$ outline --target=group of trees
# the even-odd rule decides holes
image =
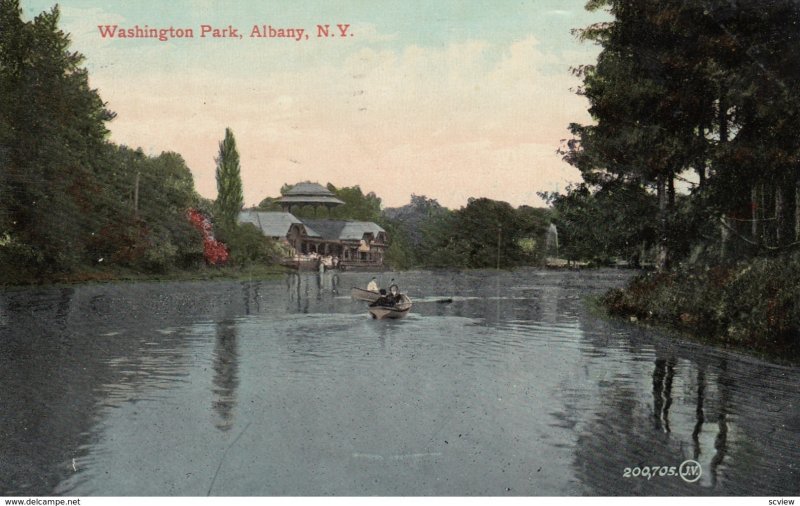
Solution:
[[[205,201],[196,193],[191,172],[180,155],[168,151],[155,156],[107,141],[106,123],[114,118],[95,89],[91,89],[81,53],[71,51],[69,36],[59,29],[58,6],[24,22],[18,0],[0,0],[0,279],[9,282],[50,280],[93,267],[129,268],[136,271],[159,272],[203,266],[204,253],[203,237],[188,220],[187,210],[198,209],[220,224],[218,236],[230,242],[231,258],[236,264],[267,257],[270,244],[258,231],[238,228],[235,218],[241,208],[242,193],[238,156],[232,132],[227,129],[218,160],[218,202]]]
[[[496,267],[507,268],[524,265],[538,265],[544,260],[545,235],[549,224],[549,210],[523,206],[514,209],[509,203],[483,198],[471,198],[466,206],[454,211],[441,206],[436,200],[420,196],[412,195],[410,203],[400,208],[391,208],[384,211],[380,222],[392,239],[392,243],[387,253],[387,259],[392,265],[403,268],[420,267],[449,268],[485,268]]]
[[[726,0],[591,0],[588,9],[607,9],[614,19],[576,31],[582,39],[596,42],[603,48],[596,63],[574,69],[584,82],[578,92],[589,100],[593,124],[569,126],[573,135],[563,151],[566,160],[581,171],[584,181],[562,195],[547,195],[555,209],[557,223],[572,256],[616,255],[639,259],[642,251],[651,251],[651,259],[662,269],[678,259],[707,257],[719,261],[783,251],[800,242],[800,102],[796,93],[800,86],[800,7],[796,1],[734,2]]]
[[[544,259],[545,236],[550,220],[550,212],[546,209],[540,209],[524,206],[515,209],[508,203],[484,198],[470,199],[466,206],[457,210],[446,209],[435,200],[422,196],[412,195],[410,203],[402,207],[381,209],[381,199],[373,192],[364,193],[358,185],[350,187],[337,187],[329,183],[326,188],[345,203],[330,210],[302,207],[291,210],[299,218],[337,219],[376,222],[385,229],[390,239],[390,245],[386,257],[387,263],[395,268],[485,268],[498,266],[505,268],[523,265],[539,265]],[[277,197],[266,197],[256,209],[264,211],[280,211]],[[280,191],[283,196],[293,187],[285,183]]]
[[[0,277],[11,281],[48,280],[94,267],[129,268],[136,271],[157,272],[199,267],[210,251],[234,265],[268,261],[276,254],[275,246],[252,225],[239,225],[236,218],[244,205],[239,156],[233,132],[227,128],[216,159],[217,199],[211,202],[197,195],[191,173],[180,155],[168,151],[155,157],[108,141],[106,123],[115,117],[89,82],[82,55],[69,49],[70,38],[58,28],[59,12],[57,7],[24,22],[18,0],[0,0],[0,196]],[[325,213],[324,217],[377,222],[385,227],[392,238],[389,262],[399,267],[502,267],[532,263],[541,257],[542,236],[546,227],[546,211],[524,207],[513,209],[508,203],[473,198],[466,207],[452,212],[428,198],[414,196],[406,207],[381,211],[381,199],[371,192],[365,194],[359,186],[337,188],[330,183],[327,188],[345,204]],[[260,209],[275,210],[275,198],[262,201]],[[299,217],[318,217],[313,209],[297,210]],[[213,238],[207,224],[208,217],[213,223]],[[230,255],[220,250],[222,242]]]
[[[114,117],[96,91],[90,87],[82,55],[69,49],[70,39],[58,28],[59,12],[58,7],[40,14],[30,21],[23,21],[18,0],[0,0],[0,177],[0,277],[10,281],[47,278],[85,266],[114,264],[150,270],[162,270],[174,265],[188,265],[202,258],[202,243],[185,218],[186,209],[199,203],[191,174],[180,155],[168,152],[152,158],[137,150],[108,143],[105,123]]]

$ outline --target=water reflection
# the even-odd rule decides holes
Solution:
[[[339,294],[338,285],[339,287],[339,276],[336,272],[331,275],[331,290],[332,294],[337,295]]]
[[[776,399],[797,399],[798,369],[768,364],[656,335],[641,329],[631,332],[624,324],[581,317],[581,325],[590,348],[583,351],[587,355],[586,376],[597,378],[597,407],[575,421],[580,433],[573,466],[589,494],[688,494],[735,495],[753,493],[776,493],[798,487],[792,484],[800,477],[796,466],[775,466],[770,455],[784,455],[788,448],[800,444],[800,431],[796,419],[798,408],[795,401],[785,402]],[[687,483],[680,479],[638,480],[622,477],[622,469],[646,465],[677,466],[689,458],[701,463],[702,475],[696,483]],[[770,404],[786,407],[767,414]],[[647,387],[642,381],[649,370]],[[586,406],[588,397],[580,401]]]
[[[249,315],[252,313],[257,313],[261,312],[261,301],[262,297],[261,292],[261,282],[255,282],[250,281],[241,283],[242,293],[242,298],[244,309],[244,314]]]
[[[218,471],[213,493],[233,495],[427,495],[598,494],[788,494],[800,492],[800,371],[669,338],[650,330],[598,319],[585,310],[582,298],[621,282],[617,271],[586,272],[403,273],[402,286],[416,301],[411,316],[395,323],[369,320],[363,303],[350,301],[341,288],[364,285],[371,275],[360,273],[294,273],[276,281],[107,285],[0,293],[0,379],[3,407],[0,413],[0,493],[148,494],[203,495]],[[686,458],[699,461],[704,475],[692,485],[678,478],[634,479],[622,476],[626,466],[679,466]]]
[[[82,434],[89,427],[93,401],[90,382],[83,379],[102,372],[94,370],[85,371],[96,363],[84,355],[92,349],[83,342],[71,343],[75,333],[68,327],[73,311],[74,288],[52,290],[36,290],[32,300],[18,296],[3,296],[6,316],[5,324],[0,330],[0,382],[2,386],[0,416],[0,495],[13,494],[24,494],[31,490],[49,491],[69,473],[69,464],[72,458],[79,458],[85,453],[78,449]]]
[[[219,417],[215,426],[222,431],[229,431],[233,425],[234,417],[234,409],[236,405],[236,394],[239,383],[238,373],[239,363],[236,323],[230,319],[216,324],[216,338],[213,356],[213,367],[214,371],[213,386],[213,398],[212,407]]]
[[[303,282],[303,278],[297,271],[286,275],[286,289],[288,308],[290,310],[295,310],[299,312],[303,312],[304,298],[307,312],[308,298],[303,296],[302,288]]]
[[[705,383],[705,367],[699,366],[697,370],[697,382],[696,405],[695,411],[696,417],[696,422],[692,433],[693,449],[693,460],[697,460],[701,456],[700,436],[705,419],[704,409]]]
[[[172,326],[180,320],[185,290],[170,295],[175,306],[159,306],[156,284],[125,286],[91,286],[12,291],[0,294],[0,304],[6,308],[7,322],[0,330],[0,384],[4,388],[0,400],[0,494],[29,494],[48,495],[72,490],[73,480],[85,473],[92,445],[99,441],[94,430],[106,414],[125,405],[135,405],[146,398],[145,390],[162,389],[183,380],[187,359],[184,333]],[[191,296],[197,307],[209,314],[215,311],[201,297]]]
[[[59,290],[59,294],[55,317],[56,323],[63,325],[69,316],[74,293],[74,288],[68,287]]]
[[[676,362],[673,356],[668,359],[655,359],[655,369],[653,373],[653,413],[656,430],[663,430],[665,432],[670,432],[669,421],[669,412],[672,402],[672,387],[675,371]]]
[[[727,360],[723,359],[720,363],[718,376],[719,406],[719,412],[717,418],[718,432],[714,442],[715,453],[710,463],[710,470],[712,487],[716,488],[718,479],[718,471],[720,466],[723,462],[727,453],[728,439],[728,423],[727,418],[728,414],[729,394],[729,389],[732,385],[732,380],[727,373]]]

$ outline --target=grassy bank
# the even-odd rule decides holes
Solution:
[[[785,355],[797,356],[800,346],[800,253],[778,257],[757,259],[728,266],[681,268],[671,272],[644,274],[632,280],[626,288],[610,290],[600,301],[610,315],[666,326],[683,331],[710,343],[739,347],[780,356]]]
[[[278,265],[253,264],[246,266],[211,267],[206,266],[190,270],[176,270],[160,273],[152,273],[116,267],[110,268],[98,268],[84,269],[70,273],[58,274],[36,278],[23,278],[1,281],[0,286],[11,287],[42,285],[74,284],[112,282],[141,282],[209,280],[227,280],[270,279],[288,272],[286,268]]]

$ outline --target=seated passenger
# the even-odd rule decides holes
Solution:
[[[387,293],[385,289],[380,289],[380,297],[375,301],[368,306],[373,307],[381,306],[385,307],[389,307],[394,305],[394,298],[390,296],[387,296]]]

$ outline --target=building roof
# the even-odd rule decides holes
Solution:
[[[344,204],[344,202],[336,197],[330,190],[316,183],[296,183],[285,195],[278,199],[279,203],[286,205],[296,204],[297,205],[318,205],[335,206]]]
[[[308,182],[302,182],[294,185],[285,195],[302,195],[321,196],[319,195],[328,196],[334,196],[331,191],[319,184]]]
[[[366,233],[370,233],[376,235],[381,232],[386,232],[381,227],[372,222],[329,220],[304,220],[303,223],[309,236],[314,237],[320,237],[327,240],[361,240]]]
[[[322,236],[317,232],[311,228],[304,222],[299,224],[305,231],[305,235],[309,237],[318,238],[322,238]]]
[[[239,213],[238,223],[251,223],[261,230],[265,236],[274,237],[285,237],[293,223],[303,223],[291,213],[285,212],[244,211]]]
[[[346,222],[345,226],[340,234],[340,239],[346,240],[351,239],[359,240],[363,238],[364,234],[371,233],[376,236],[381,232],[385,232],[385,230],[373,222],[354,222]]]
[[[301,220],[287,212],[270,212],[249,210],[240,212],[238,219],[238,223],[251,223],[261,230],[265,236],[280,238],[286,237],[292,226],[296,224],[302,226],[305,230],[305,234],[309,237],[327,240],[345,240],[358,241],[362,240],[365,234],[370,233],[376,236],[381,232],[385,233],[384,229],[372,222],[333,220]]]

